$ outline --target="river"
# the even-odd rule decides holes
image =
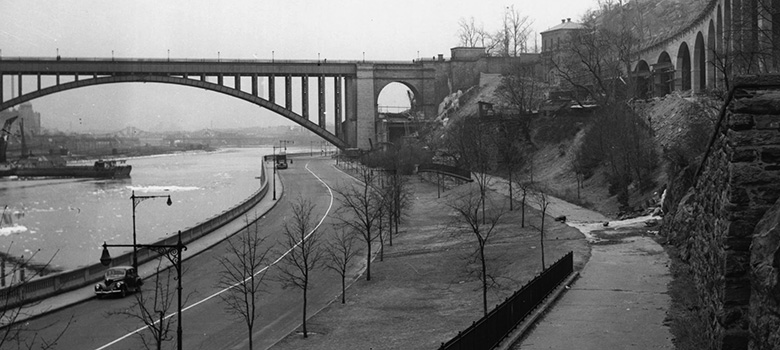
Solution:
[[[0,230],[0,245],[2,252],[27,259],[32,255],[34,262],[45,263],[51,260],[50,267],[65,270],[94,263],[99,260],[103,241],[113,244],[132,244],[132,190],[137,195],[171,195],[172,206],[165,205],[167,198],[147,199],[136,206],[136,229],[138,244],[150,244],[166,236],[193,226],[214,216],[242,201],[259,189],[262,156],[273,152],[271,148],[233,148],[209,152],[190,152],[128,159],[127,163],[133,166],[130,179],[0,179],[0,209],[5,206],[3,226]]]

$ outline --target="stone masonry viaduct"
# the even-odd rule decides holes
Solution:
[[[724,88],[722,69],[718,69],[721,64],[724,53],[755,51],[771,52],[773,57],[780,57],[780,2],[773,0],[710,0],[705,9],[693,22],[672,36],[645,46],[637,55],[633,68],[634,73],[641,77],[652,77],[649,87],[655,96],[661,96],[672,91],[687,91],[700,92],[706,89]],[[777,66],[779,60],[775,59],[768,63],[762,63]]]

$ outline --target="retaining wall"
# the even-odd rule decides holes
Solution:
[[[700,302],[704,309],[700,311],[708,326],[707,330],[712,349],[778,349],[780,345],[776,330],[780,328],[780,291],[778,271],[780,252],[778,245],[780,230],[773,230],[771,218],[764,219],[768,222],[759,228],[758,224],[780,197],[780,90],[771,90],[780,86],[780,76],[739,78],[733,101],[724,109],[723,118],[694,186],[681,201],[669,227],[670,239],[680,243],[683,256],[691,265]]]

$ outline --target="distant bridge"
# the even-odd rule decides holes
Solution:
[[[710,0],[705,9],[693,22],[675,34],[661,41],[648,45],[639,52],[632,68],[640,82],[638,94],[661,96],[673,91],[687,91],[700,92],[706,89],[724,88],[724,70],[738,69],[737,65],[753,65],[753,73],[777,71],[780,58],[780,2],[773,0]],[[757,52],[764,53],[750,57],[744,54]],[[735,57],[736,53],[740,53],[741,57]],[[739,62],[740,58],[749,62]]]
[[[98,85],[120,83],[156,83],[173,84],[219,92],[255,104],[296,122],[339,148],[369,148],[374,134],[378,95],[388,83],[399,82],[409,88],[415,96],[417,111],[421,111],[425,117],[434,118],[437,112],[437,102],[434,88],[435,68],[423,62],[311,61],[247,60],[98,59],[74,58],[4,58],[0,59],[0,83],[6,77],[14,79],[17,92],[4,90],[5,84],[0,84],[0,111],[7,109],[33,99],[67,90]],[[300,87],[301,109],[293,110],[293,80]],[[333,92],[332,110],[326,110],[326,92],[331,88]],[[310,116],[309,103],[317,103],[317,116]],[[317,96],[309,96],[309,84],[317,84]],[[267,88],[261,96],[259,84],[264,78]],[[328,123],[336,126],[330,131],[327,127]]]

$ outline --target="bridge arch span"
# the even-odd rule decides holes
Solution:
[[[707,85],[706,59],[705,44],[704,38],[702,33],[698,32],[694,43],[693,66],[693,92],[700,92],[704,90]]]
[[[678,48],[675,78],[676,84],[676,90],[683,91],[687,91],[691,89],[691,62],[690,51],[687,43],[683,41]]]
[[[717,78],[716,80],[717,72],[717,59],[718,61],[716,43],[720,41],[719,37],[716,37],[715,20],[710,20],[707,37],[706,52],[706,64],[705,62],[707,88],[710,89],[719,86]]]
[[[651,90],[651,83],[650,79],[651,75],[650,68],[649,64],[645,60],[640,60],[637,64],[634,73],[637,78],[636,89],[636,96],[643,99],[648,98]]]
[[[342,150],[349,147],[345,142],[313,122],[290,110],[262,98],[240,90],[210,82],[180,77],[152,75],[120,75],[94,78],[74,81],[53,86],[28,93],[6,101],[0,104],[0,111],[37,98],[69,90],[98,85],[121,83],[162,83],[186,86],[203,89],[220,93],[246,101],[267,109],[293,121],[311,131]]]

